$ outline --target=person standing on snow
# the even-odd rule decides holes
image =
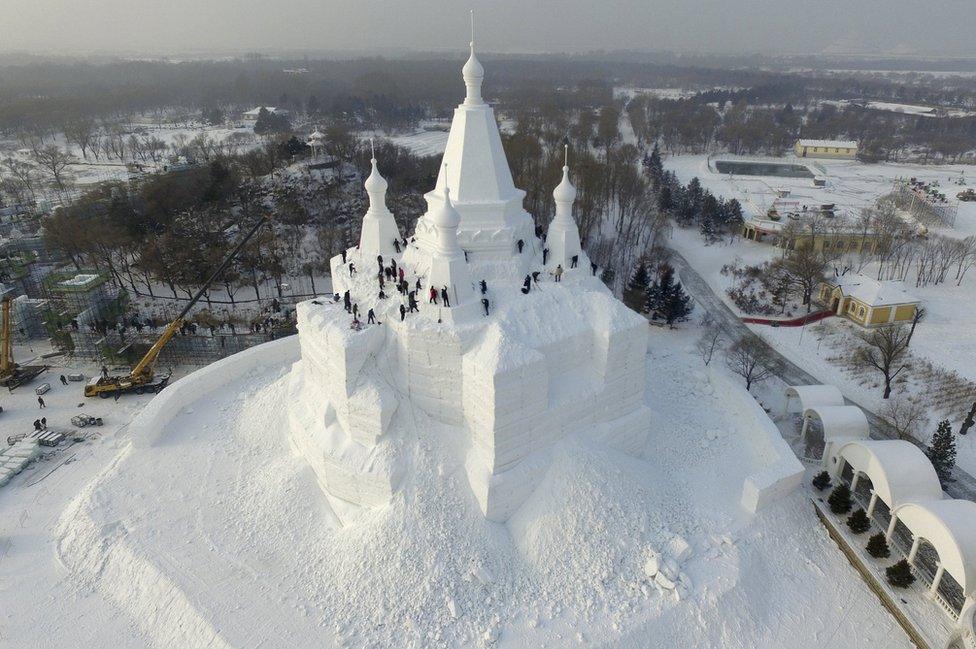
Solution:
[[[367,316],[367,324],[376,324],[375,316],[374,311],[371,307],[368,311]]]
[[[481,301],[484,311],[486,317],[489,316],[489,300],[486,298],[482,298]]]
[[[528,294],[530,290],[531,286],[531,275],[526,275],[521,292],[524,294]]]
[[[446,286],[441,288],[441,296],[444,307],[450,307],[449,297],[447,288]]]
[[[487,292],[487,284],[486,282],[483,278],[480,282],[480,290],[482,295],[485,295]]]
[[[429,299],[428,303],[437,304],[437,291],[434,287],[430,287],[429,292]]]
[[[521,239],[519,239],[516,244],[517,245],[518,253],[521,254],[523,250],[524,245],[524,241]]]
[[[563,269],[561,265],[557,265],[557,266],[553,274],[555,282],[560,282],[563,273]]]
[[[401,318],[401,322],[403,322],[405,318],[406,310],[406,309],[402,303],[399,307],[399,310]]]

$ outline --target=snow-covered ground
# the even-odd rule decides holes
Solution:
[[[398,146],[405,148],[415,155],[420,156],[431,156],[443,154],[447,142],[448,132],[440,130],[425,130],[419,129],[411,133],[381,136]]]
[[[542,486],[505,525],[485,521],[467,485],[456,443],[438,439],[437,429],[418,428],[404,450],[409,470],[390,505],[361,512],[353,524],[341,527],[304,460],[290,452],[286,432],[286,358],[242,374],[225,376],[226,385],[170,412],[159,434],[135,439],[123,428],[83,447],[85,454],[36,483],[24,477],[0,490],[0,571],[0,636],[11,646],[94,646],[450,646],[648,646],[737,647],[912,646],[830,540],[801,489],[754,517],[739,506],[742,479],[764,463],[748,429],[727,416],[732,400],[749,399],[743,390],[716,387],[691,349],[695,331],[684,331],[651,330],[647,367],[650,438],[641,458],[632,458],[574,436],[560,442]],[[693,554],[682,563],[686,597],[659,592],[644,572],[645,558],[677,534],[689,542]],[[140,404],[120,402],[131,416]]]
[[[879,197],[892,191],[894,181],[914,177],[926,182],[939,181],[943,192],[953,199],[956,194],[968,188],[976,188],[976,165],[865,164],[860,162],[839,160],[783,158],[782,162],[796,162],[809,166],[815,174],[824,176],[828,184],[824,188],[814,187],[811,178],[770,177],[721,174],[710,170],[707,155],[678,155],[665,158],[665,168],[675,172],[681,182],[686,183],[697,176],[703,187],[727,199],[736,198],[741,204],[746,215],[763,216],[772,205],[780,190],[789,190],[790,194],[784,200],[817,205],[834,203],[840,211],[856,213],[863,208],[873,206]],[[951,228],[932,228],[937,232],[960,238],[976,234],[976,202],[960,203],[955,226]],[[729,156],[713,155],[712,159],[722,159]],[[956,184],[960,178],[966,179],[963,185]]]

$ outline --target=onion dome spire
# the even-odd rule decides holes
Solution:
[[[464,103],[466,105],[480,105],[485,104],[481,93],[481,89],[484,77],[484,69],[475,54],[474,25],[474,13],[472,9],[471,14],[471,29],[470,54],[469,58],[462,69],[462,75],[466,88],[466,97]]]
[[[556,206],[556,218],[572,218],[572,207],[576,197],[577,192],[569,178],[568,153],[568,145],[565,145],[563,173],[562,179],[558,186],[553,190],[553,195]]]
[[[371,147],[372,151],[371,164],[372,169],[364,184],[366,190],[369,197],[369,213],[374,213],[387,210],[385,200],[388,183],[378,171],[377,162],[372,140],[371,141]]]

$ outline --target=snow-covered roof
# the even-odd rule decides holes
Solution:
[[[804,410],[804,417],[816,416],[822,423],[825,441],[843,437],[860,438],[865,439],[869,437],[870,429],[867,419],[863,411],[858,406],[840,405],[831,406],[815,406]]]
[[[846,443],[838,451],[838,457],[846,459],[853,469],[868,476],[877,495],[892,509],[907,502],[915,502],[929,500],[941,500],[943,493],[938,478],[930,461],[918,447],[904,440],[859,440]]]
[[[851,297],[870,306],[877,306],[901,304],[914,304],[920,301],[907,291],[903,283],[899,281],[880,281],[858,274],[851,274],[835,278],[828,278],[827,283],[835,287],[840,287],[844,295]]]
[[[976,503],[967,500],[949,499],[936,500],[906,503],[893,510],[891,514],[896,516],[917,536],[925,538],[938,552],[939,560],[946,570],[962,587],[964,595],[968,596],[976,590]]]
[[[803,412],[810,408],[821,406],[843,406],[845,402],[842,394],[836,386],[824,384],[825,385],[809,385],[789,386],[786,390],[786,397],[791,403],[794,398],[799,399],[799,407],[790,404],[789,412]]]
[[[842,148],[849,149],[858,147],[857,141],[824,140],[814,139],[802,139],[798,140],[798,145],[805,147],[821,147]]]

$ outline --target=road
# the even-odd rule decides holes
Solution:
[[[699,305],[709,313],[731,340],[735,340],[744,335],[752,332],[715,292],[681,254],[672,250],[671,263],[679,274],[682,284]],[[821,381],[789,360],[775,349],[767,344],[768,349],[780,360],[779,378],[789,385],[821,384]],[[954,481],[944,491],[954,498],[976,500],[976,479],[957,466],[953,472]],[[846,401],[861,408],[864,412],[871,428],[871,438],[876,439],[896,439],[897,434],[888,423],[873,412],[845,396]]]

